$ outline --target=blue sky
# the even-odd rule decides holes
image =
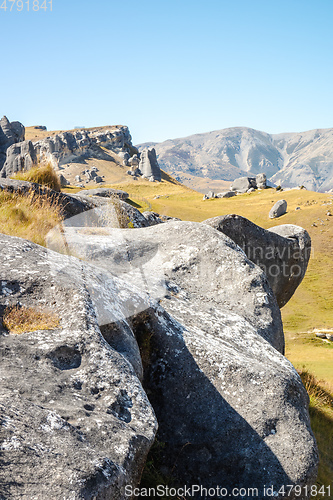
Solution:
[[[0,9],[1,54],[0,114],[28,125],[43,124],[50,129],[68,129],[77,126],[124,124],[129,126],[134,142],[159,141],[234,126],[246,126],[273,133],[333,127],[332,81],[333,77],[333,0],[237,0],[177,0],[127,0],[123,2],[111,0],[53,0],[53,9],[35,11],[26,11],[26,3],[22,12],[17,12],[17,3],[10,13],[11,2],[7,2],[7,11]]]

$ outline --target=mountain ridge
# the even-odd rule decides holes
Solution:
[[[233,181],[236,177],[253,175],[263,171],[272,182],[288,187],[294,187],[302,185],[311,190],[318,191],[325,191],[333,188],[333,128],[318,129],[302,132],[290,132],[275,134],[271,134],[247,127],[233,127],[174,139],[158,143],[150,142],[137,145],[139,149],[149,146],[155,148],[161,168],[182,180],[184,175],[188,174],[213,180]]]

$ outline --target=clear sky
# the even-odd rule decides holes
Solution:
[[[128,125],[135,143],[164,140],[234,126],[246,126],[273,133],[333,127],[333,0],[124,0],[53,0],[52,9],[33,11],[33,0],[18,13],[21,3],[7,1],[7,11],[0,9],[0,28],[1,38],[0,115],[6,114],[11,121],[18,120],[27,125],[46,125],[49,130],[112,124]]]

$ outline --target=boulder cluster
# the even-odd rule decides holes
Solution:
[[[296,226],[279,226],[267,231],[241,217],[231,216],[217,218],[200,223],[166,219],[156,213],[141,213],[121,199],[115,203],[111,192],[94,190],[72,197],[78,209],[74,217],[67,214],[63,224],[49,233],[46,248],[16,237],[0,235],[0,312],[3,317],[14,308],[55,315],[58,319],[57,327],[27,325],[23,334],[17,335],[8,327],[0,327],[0,448],[1,452],[0,497],[16,500],[20,498],[105,499],[125,500],[127,491],[137,487],[150,449],[154,442],[159,454],[154,463],[155,471],[175,487],[198,485],[208,489],[219,485],[231,492],[236,488],[257,488],[259,500],[266,498],[265,487],[272,486],[274,497],[294,499],[306,498],[289,490],[290,496],[278,494],[285,485],[299,485],[303,492],[316,480],[318,453],[310,425],[307,394],[297,372],[284,356],[284,339],[280,308],[288,301],[303,278],[309,258],[310,238],[306,231]],[[190,498],[207,498],[197,491]]]
[[[254,177],[241,177],[234,180],[229,191],[227,191],[215,194],[213,191],[210,191],[206,194],[205,194],[203,199],[220,198],[227,198],[235,196],[238,194],[251,193],[258,189],[267,189],[267,179],[265,173],[261,173]]]

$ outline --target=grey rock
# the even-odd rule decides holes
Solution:
[[[130,154],[126,151],[120,151],[118,154],[121,158],[123,160],[123,164],[124,166],[128,166],[129,164],[128,160],[130,159]]]
[[[153,442],[157,427],[155,415],[140,382],[142,368],[138,346],[127,318],[128,304],[148,303],[145,296],[120,280],[77,259],[58,254],[22,239],[1,235],[0,246],[2,275],[0,301],[0,308],[19,305],[39,310],[51,311],[60,318],[59,326],[50,330],[27,331],[19,336],[2,331],[0,335],[0,366],[1,386],[0,407],[1,437],[0,497],[14,499],[51,498],[113,499],[122,500],[126,498],[124,490],[125,484],[137,486],[148,450]]]
[[[156,263],[154,258],[150,264],[154,263],[154,271],[150,266],[151,278],[159,280],[162,274],[166,280],[176,283],[187,291],[188,300],[212,307],[227,309],[244,317],[251,324],[260,324],[259,333],[277,349],[283,352],[284,340],[280,311],[274,295],[262,270],[249,261],[240,248],[228,237],[205,224],[190,222],[175,222],[171,221],[167,224],[160,224],[150,227],[112,231],[106,235],[95,236],[87,234],[83,236],[73,228],[65,234],[68,240],[68,246],[73,249],[74,254],[101,267],[111,266],[114,273],[118,266],[121,271],[131,266],[138,269],[144,256],[149,260],[156,254]],[[124,253],[119,255],[118,246],[124,247]],[[147,226],[149,222],[140,214]],[[214,276],[214,279],[207,279],[207,276]],[[192,261],[192,271],[188,273]],[[238,269],[244,269],[243,274]],[[187,254],[184,248],[189,249]],[[68,225],[72,224],[70,219]]]
[[[47,131],[47,127],[45,126],[35,126],[34,129],[38,130]]]
[[[149,226],[151,226],[163,223],[163,221],[160,217],[158,213],[151,211],[144,211],[146,212],[142,212],[142,214],[147,220],[149,224]]]
[[[252,187],[246,192],[250,194],[256,190],[254,189],[256,188]]]
[[[71,183],[65,178],[63,174],[60,174],[59,177],[59,179],[61,187],[65,187]]]
[[[140,162],[140,159],[136,153],[135,155],[134,155],[130,158],[128,160],[128,164],[132,167],[138,167]]]
[[[154,148],[150,148],[152,149],[147,149],[143,150],[141,154],[139,168],[142,175],[148,178],[152,178],[157,181],[161,182],[161,171],[157,161],[156,152]]]
[[[331,334],[326,334],[326,339],[331,340],[329,341],[333,341],[333,335]]]
[[[256,187],[255,180],[255,179],[248,177],[241,177],[234,180],[231,186],[231,191],[236,191],[240,193],[245,193],[252,187]]]
[[[129,194],[127,192],[110,188],[95,188],[97,189],[92,189],[80,191],[76,194],[78,195],[93,196],[98,196],[107,198],[111,198],[115,197],[120,199],[125,200],[129,198]]]
[[[311,252],[311,239],[307,231],[300,227],[288,224],[274,227],[266,230],[258,226],[247,219],[237,215],[228,215],[209,219],[204,222],[232,239],[245,253],[250,260],[262,268],[276,297],[280,308],[288,302],[302,281],[306,271]]]
[[[164,445],[159,452],[164,471],[173,477],[173,485],[198,484],[207,487],[258,487],[258,498],[263,499],[263,485],[272,484],[277,488],[285,484],[309,485],[315,480],[318,461],[316,445],[310,428],[308,410],[308,397],[298,374],[292,366],[277,350],[283,351],[283,331],[278,305],[262,271],[252,263],[231,239],[205,224],[186,222],[171,222],[143,229],[114,231],[108,235],[93,236],[88,234],[83,239],[71,230],[68,234],[68,244],[85,259],[106,270],[111,269],[129,283],[139,283],[138,277],[134,282],[135,269],[143,274],[142,289],[149,279],[150,293],[154,297],[154,290],[162,275],[165,281],[159,307],[150,308],[133,318],[131,325],[145,358],[143,383],[156,413],[159,424],[158,438]]]
[[[25,170],[29,170],[34,167],[37,163],[37,157],[35,152],[34,147],[31,141],[23,141],[25,142],[16,143],[12,145],[7,149],[6,156],[6,160],[0,174],[2,178],[8,177],[20,171]]]
[[[101,176],[96,176],[95,175],[94,180],[96,183],[100,183],[104,181],[103,180]]]
[[[256,184],[258,189],[266,189],[267,185],[267,178],[265,173],[258,173],[256,177]]]
[[[269,218],[275,218],[279,217],[283,215],[287,212],[287,201],[285,200],[278,200],[272,208],[269,213]]]
[[[79,183],[83,181],[82,180],[80,176],[81,175],[76,175],[75,178],[75,182]]]
[[[0,172],[5,164],[7,150],[12,144],[23,142],[25,138],[25,129],[23,125],[19,122],[11,122],[11,124],[5,115],[0,121]]]
[[[72,217],[88,210],[92,209],[96,206],[90,199],[82,199],[78,197],[69,195],[65,193],[55,191],[51,189],[43,187],[40,184],[23,181],[8,179],[0,179],[0,191],[5,190],[14,193],[29,196],[32,192],[39,196],[45,196],[55,203],[61,206],[62,213],[65,218]]]
[[[234,191],[229,191],[225,192],[219,193],[216,195],[216,198],[228,198],[236,196],[236,192]]]

